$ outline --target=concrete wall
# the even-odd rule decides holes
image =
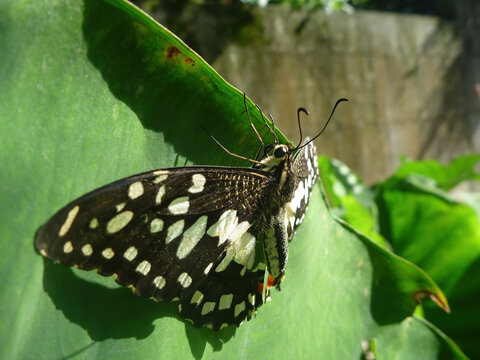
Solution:
[[[272,5],[262,9],[220,12],[211,8],[189,8],[171,17],[164,12],[155,13],[157,18],[181,37],[207,60],[225,79],[244,92],[267,112],[273,114],[281,130],[293,141],[297,140],[296,109],[300,106],[308,108],[312,114],[302,122],[304,134],[314,135],[321,129],[337,99],[346,96],[350,101],[340,106],[326,132],[316,141],[320,153],[335,157],[345,162],[368,183],[382,179],[397,168],[401,154],[416,159],[436,158],[445,161],[459,154],[480,151],[480,108],[473,91],[475,80],[468,65],[471,58],[465,56],[463,38],[453,24],[433,17],[359,11],[352,15],[337,13],[328,16],[320,10],[309,14],[277,5]]]

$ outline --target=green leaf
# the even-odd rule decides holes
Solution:
[[[379,186],[379,204],[383,234],[390,242],[395,252],[415,263],[423,269],[440,285],[447,295],[453,312],[447,315],[428,305],[425,309],[426,317],[456,341],[468,355],[476,358],[480,356],[477,335],[480,331],[480,310],[478,306],[480,295],[480,223],[478,213],[478,203],[473,195],[463,195],[463,202],[456,201],[433,182],[424,176],[408,174],[403,170],[398,174]],[[449,181],[445,177],[444,184]]]
[[[477,302],[480,297],[479,266],[472,265],[473,261],[479,262],[478,236],[479,228],[478,218],[480,206],[475,194],[456,192],[456,198],[462,200],[463,204],[455,201],[445,191],[438,187],[438,183],[443,184],[446,189],[461,181],[473,179],[473,167],[479,158],[474,155],[460,157],[445,167],[434,161],[407,163],[401,166],[397,173],[385,182],[377,186],[383,234],[390,240],[394,251],[416,263],[434,277],[434,279],[448,291],[452,314],[447,314],[436,307],[429,306],[425,309],[427,317],[453,337],[470,356],[479,357],[476,335],[480,332],[480,313]],[[376,238],[378,209],[369,203],[369,192],[362,189],[360,181],[343,163],[322,156],[319,162],[323,179],[330,203],[335,205],[334,212],[358,230],[374,239]],[[392,325],[396,335],[402,325]],[[387,341],[387,346],[394,346]],[[473,209],[478,213],[476,218]],[[380,245],[385,243],[377,240]],[[430,352],[431,348],[424,348]]]
[[[449,297],[452,313],[448,314],[440,312],[436,309],[429,306],[425,306],[425,316],[440,328],[453,339],[455,340],[465,353],[473,359],[480,359],[480,350],[478,346],[478,335],[480,332],[480,309],[479,305],[480,293],[480,258],[477,258],[474,264],[471,265],[462,277],[458,280]]]
[[[400,321],[411,313],[421,295],[429,294],[441,303],[446,304],[443,294],[427,275],[413,265],[373,244],[369,239],[331,217],[318,187],[313,194],[309,211],[291,246],[290,261],[282,292],[272,294],[273,301],[260,308],[256,318],[237,329],[230,327],[217,333],[197,328],[178,318],[175,304],[161,304],[134,296],[129,289],[118,287],[111,278],[54,264],[34,252],[33,240],[36,229],[61,206],[90,190],[127,175],[155,168],[188,164],[246,164],[222,152],[201,129],[202,124],[233,151],[249,156],[256,154],[259,143],[246,118],[242,94],[224,81],[208,65],[177,38],[125,1],[102,2],[97,0],[55,1],[0,0],[0,43],[2,47],[0,66],[0,107],[2,132],[0,136],[0,214],[0,269],[3,280],[0,284],[0,359],[74,358],[78,359],[185,358],[194,357],[255,358],[267,351],[272,358],[313,358],[321,351],[323,358],[358,358],[362,352],[360,343],[377,335],[381,326]],[[257,112],[252,112],[253,120],[263,135],[268,134]]]
[[[480,180],[480,173],[475,171],[475,167],[480,160],[480,154],[471,154],[467,155],[463,155],[456,158],[446,165],[443,165],[437,161],[433,160],[421,161],[412,161],[405,159],[402,160],[402,164],[396,172],[396,177],[400,178],[404,178],[412,174],[425,176],[435,181],[438,187],[445,190],[450,190],[462,181],[471,180]]]
[[[384,327],[373,341],[372,348],[377,359],[407,359],[412,358],[412,354],[415,354],[415,358],[422,359],[468,359],[454,342],[434,326],[424,319],[416,317],[407,317],[401,324]]]
[[[448,194],[424,181],[423,177],[410,176],[404,179],[394,176],[381,185],[378,197],[381,231],[382,235],[389,240],[395,253],[408,259],[422,268],[436,281],[447,294],[451,293],[453,288],[469,267],[480,255],[480,222],[474,209],[467,205],[454,201]]]
[[[344,164],[341,161],[324,156],[320,156],[318,161],[320,174],[322,179],[329,203],[334,214],[338,216],[359,231],[365,234],[382,247],[389,248],[389,245],[379,232],[378,217],[378,211],[374,193]]]

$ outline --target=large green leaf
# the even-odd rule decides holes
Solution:
[[[456,201],[439,187],[450,188],[450,184],[456,184],[461,179],[474,179],[473,165],[478,159],[477,155],[461,157],[444,166],[433,161],[408,163],[401,166],[398,172],[379,187],[378,195],[383,235],[388,238],[395,252],[420,266],[438,283],[447,294],[451,304],[452,314],[447,315],[429,306],[425,309],[426,317],[455,340],[472,357],[479,357],[478,340],[480,314],[478,304],[480,297],[480,217],[475,209],[479,208],[473,196],[469,195],[468,201],[462,202]]]
[[[429,182],[427,178],[411,175],[405,178],[394,176],[381,185],[378,197],[380,212],[380,222],[382,226],[382,234],[390,241],[395,253],[408,259],[418,265],[434,278],[448,294],[475,260],[480,257],[480,224],[479,219],[474,209],[468,205],[455,201],[446,193]]]
[[[41,258],[33,249],[33,238],[36,230],[54,211],[79,195],[121,177],[153,168],[191,164],[243,164],[240,160],[229,157],[215,145],[201,129],[204,125],[233,151],[251,156],[257,151],[258,142],[245,117],[242,94],[228,84],[178,39],[125,1],[72,0],[56,1],[0,0],[0,111],[1,115],[0,162],[1,203],[0,246],[0,325],[0,359],[72,358],[103,359],[212,357],[213,352],[223,358],[254,358],[260,356],[276,358],[359,358],[362,352],[361,344],[376,335],[381,327],[398,323],[411,314],[419,297],[428,294],[445,305],[443,294],[427,275],[410,263],[385,251],[354,230],[336,221],[327,210],[319,186],[315,189],[308,214],[291,246],[290,263],[282,292],[273,294],[273,301],[260,308],[257,318],[237,329],[230,327],[216,333],[206,329],[197,329],[177,317],[175,304],[160,304],[134,296],[129,289],[118,287],[112,279],[54,264]],[[267,134],[259,115],[255,113],[253,121]]]

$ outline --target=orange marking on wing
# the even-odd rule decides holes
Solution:
[[[275,286],[277,282],[277,279],[273,278],[270,274],[268,274],[267,285],[267,291],[271,288]],[[264,283],[259,281],[257,284],[257,291],[261,294],[263,294],[264,287]]]

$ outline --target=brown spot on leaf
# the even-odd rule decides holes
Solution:
[[[443,293],[438,294],[434,294],[434,293],[424,289],[421,290],[417,291],[414,296],[415,299],[418,304],[422,303],[421,302],[421,298],[427,296],[441,308],[447,313],[450,313],[450,309],[446,299],[443,294]]]
[[[176,57],[177,56],[181,53],[179,49],[175,46],[172,45],[167,48],[166,57],[167,59],[171,59]]]
[[[195,66],[195,62],[192,58],[188,57],[186,58],[184,59],[186,60],[184,60],[186,64],[192,64],[190,65]]]

